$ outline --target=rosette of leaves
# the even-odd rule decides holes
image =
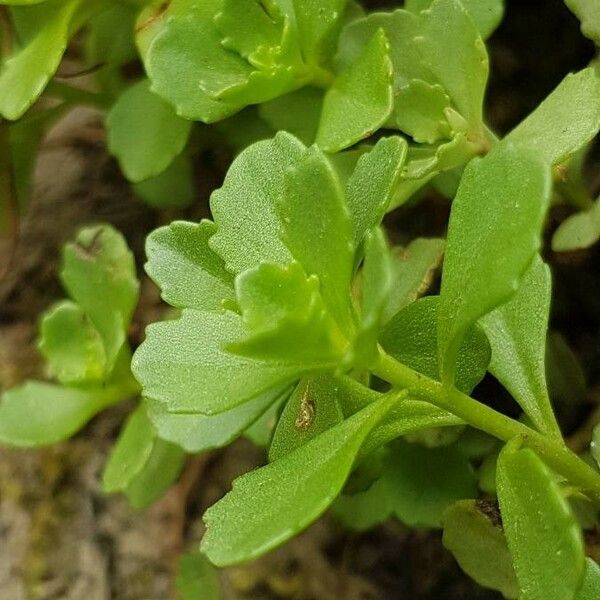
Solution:
[[[0,442],[25,447],[51,444],[65,439],[80,430],[95,414],[116,403],[135,395],[139,388],[129,369],[131,353],[126,335],[138,297],[138,285],[133,257],[121,235],[109,225],[83,228],[74,241],[65,246],[60,277],[69,297],[50,308],[41,318],[38,347],[46,362],[48,375],[54,382],[30,381],[4,392],[0,404]]]
[[[501,142],[484,158],[471,161],[465,171],[451,212],[440,295],[421,298],[425,251],[408,266],[396,263],[398,252],[390,249],[380,225],[406,160],[406,143],[398,137],[383,138],[361,157],[343,181],[319,146],[306,147],[290,134],[283,133],[245,149],[233,163],[221,188],[211,195],[212,221],[172,223],[149,236],[147,272],[161,288],[164,300],[182,312],[179,318],[151,325],[132,363],[150,407],[149,416],[160,434],[194,452],[226,444],[267,413],[275,423],[269,446],[270,464],[235,480],[232,491],[206,513],[207,532],[201,547],[212,562],[224,566],[253,558],[286,541],[325,511],[343,493],[335,509],[367,526],[393,515],[414,526],[448,526],[447,508],[477,495],[472,452],[457,432],[443,438],[450,447],[439,449],[423,431],[466,424],[510,443],[499,456],[497,486],[507,540],[491,532],[481,544],[509,555],[513,571],[493,577],[452,542],[448,542],[468,572],[484,584],[512,593],[517,586],[535,598],[545,596],[548,577],[573,596],[586,578],[580,527],[549,469],[553,469],[581,494],[596,502],[600,497],[598,474],[565,448],[548,397],[543,366],[550,293],[549,271],[537,254],[552,184],[550,163],[524,143]],[[468,396],[489,368],[530,418],[531,426],[506,417]],[[528,478],[535,482],[536,497],[548,499],[543,513],[527,504]],[[556,560],[544,564],[544,549],[551,540]],[[400,274],[419,283],[415,287],[396,279]],[[541,538],[535,532],[545,522]]]

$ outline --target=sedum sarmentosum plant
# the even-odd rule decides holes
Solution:
[[[536,110],[501,142],[486,126],[482,107],[489,67],[484,41],[499,23],[503,8],[499,0],[407,0],[400,10],[367,14],[352,0],[219,0],[173,0],[168,3],[64,0],[18,1],[7,3],[9,52],[0,71],[0,115],[0,162],[3,182],[10,165],[17,194],[24,194],[32,147],[45,126],[73,104],[90,103],[106,109],[107,144],[140,194],[154,204],[190,196],[191,154],[217,132],[241,152],[211,200],[213,221],[171,223],[149,235],[147,271],[177,315],[151,327],[131,366],[143,395],[120,434],[102,477],[105,492],[123,491],[136,508],[150,504],[177,478],[185,456],[224,446],[243,434],[268,448],[269,464],[236,480],[232,491],[206,513],[207,530],[201,549],[216,566],[253,559],[289,539],[329,508],[349,527],[364,530],[392,516],[414,527],[442,527],[444,544],[471,578],[511,599],[591,600],[600,596],[600,568],[585,556],[582,529],[597,523],[600,483],[598,470],[566,448],[550,402],[545,373],[545,349],[551,293],[551,275],[540,255],[544,222],[551,199],[569,202],[579,211],[559,227],[551,243],[557,251],[589,246],[598,239],[598,212],[582,181],[582,165],[600,125],[600,76],[594,65],[567,77]],[[126,335],[138,294],[133,261],[120,235],[108,227],[86,229],[66,248],[62,278],[70,299],[57,305],[42,319],[40,349],[57,384],[30,382],[5,393],[0,404],[0,442],[23,446],[48,444],[68,437],[104,408],[141,392],[131,373]],[[416,239],[405,249],[389,247],[381,219],[429,183],[453,201],[447,239]],[[95,68],[99,92],[82,91],[53,76],[70,39],[85,26],[86,64]],[[182,558],[177,586],[183,598],[217,597],[218,581],[203,555],[196,552]],[[470,396],[487,371],[500,381],[522,410],[522,419],[512,419]],[[568,0],[586,35],[598,42],[599,16],[588,0]],[[140,56],[146,74],[131,83],[119,68]],[[440,294],[425,295],[444,254]],[[42,92],[62,104],[32,107]]]
[[[286,132],[248,147],[233,163],[221,188],[210,197],[214,222],[175,222],[149,235],[147,269],[169,304],[181,310],[181,317],[149,326],[146,339],[134,355],[133,371],[142,385],[148,412],[161,437],[194,451],[224,445],[276,406],[278,417],[269,446],[270,464],[235,480],[232,491],[206,512],[202,551],[219,567],[252,559],[286,541],[331,506],[351,527],[369,527],[393,514],[414,526],[444,526],[444,541],[466,571],[478,581],[513,598],[586,598],[582,589],[600,590],[597,565],[586,561],[581,527],[570,504],[574,500],[595,504],[600,501],[600,473],[565,447],[549,399],[545,381],[544,357],[551,288],[550,271],[539,256],[540,238],[552,190],[552,156],[569,152],[560,136],[535,150],[535,113],[519,130],[467,166],[452,205],[440,293],[415,300],[405,282],[396,278],[398,266],[381,226],[406,159],[406,143],[398,137],[382,138],[359,158],[351,174],[342,178],[318,146],[307,147]],[[469,453],[491,453],[497,457],[495,483],[503,526],[499,529],[480,509]],[[504,385],[524,412],[524,421],[510,418],[468,395],[488,370]],[[502,450],[488,436],[444,448],[423,446],[433,433],[458,437],[465,425],[506,443]],[[597,131],[600,96],[596,94],[594,127],[568,143],[578,146]],[[592,70],[582,77],[598,77]]]

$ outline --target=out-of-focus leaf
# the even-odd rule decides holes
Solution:
[[[172,208],[176,209],[185,207],[192,203],[195,193],[191,161],[189,156],[184,152],[175,158],[172,162],[163,172],[156,176],[134,184],[133,188],[136,194],[148,205],[159,210]]]
[[[101,380],[105,374],[106,361],[104,347],[100,336],[79,305],[67,300],[61,302],[45,314],[41,322],[39,348],[47,362],[49,373],[64,384],[88,382]]]
[[[109,111],[106,121],[108,146],[111,153],[116,156],[125,175],[131,182],[137,182],[154,177],[163,172],[182,151],[186,144],[191,129],[192,123],[177,116],[171,106],[156,94],[150,91],[150,82],[144,78],[123,92]]]
[[[70,296],[78,303],[101,336],[104,346],[107,366],[107,370],[111,369],[125,341],[125,334],[137,302],[139,286],[136,277],[134,259],[122,235],[110,226],[103,225],[84,228],[79,233],[75,241],[65,246],[61,279]]]
[[[600,47],[600,8],[595,0],[565,0],[565,3],[569,8],[578,18],[581,22],[581,29],[584,35],[593,40]]]
[[[49,445],[66,439],[83,427],[95,414],[134,393],[136,389],[132,382],[122,385],[66,387],[35,381],[27,381],[26,383],[6,391],[2,396],[0,403],[0,443],[23,447],[31,447]]]
[[[462,500],[448,507],[443,516],[443,544],[453,555],[463,570],[478,583],[484,587],[500,591],[505,598],[517,599],[519,590],[505,536],[502,530],[499,515],[493,513],[489,516],[489,505],[472,500]]]
[[[579,360],[562,335],[557,332],[551,332],[548,337],[546,348],[546,377],[551,398],[554,402],[571,408],[585,401],[587,391],[586,376]]]

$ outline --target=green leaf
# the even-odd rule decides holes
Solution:
[[[293,262],[285,267],[264,263],[258,267],[244,272],[235,279],[236,294],[248,335],[226,346],[226,350],[239,355],[276,361],[284,360],[323,366],[333,366],[341,357],[345,344],[336,326],[326,308],[319,292],[319,280],[314,276],[307,276],[298,262]]]
[[[348,0],[292,0],[301,48],[302,55],[306,63],[317,65],[325,61],[333,54],[342,24],[342,19]]]
[[[458,0],[434,0],[429,9],[421,14],[421,28],[419,36],[416,40],[425,65],[442,85],[463,117],[473,126],[477,127],[483,120],[482,113],[483,101],[489,68],[486,48],[468,13]]]
[[[330,374],[320,376],[303,378],[298,384],[285,406],[278,421],[269,450],[269,461],[273,462],[281,458],[297,448],[304,445],[319,435],[342,422],[344,417],[340,404],[344,400],[339,398],[350,391],[344,384],[342,379],[334,377]]]
[[[476,493],[474,474],[467,459],[455,447],[437,448],[427,448],[414,444],[398,441],[392,445],[393,451],[387,458],[381,477],[366,491],[348,496],[342,496],[336,506],[337,513],[348,526],[361,529],[373,526],[391,516],[395,516],[410,527],[440,527],[444,510],[455,501],[470,497]],[[373,516],[366,519],[356,519],[356,515],[364,515],[367,511],[363,508],[364,504],[368,507],[373,507]]]
[[[421,79],[425,81],[432,81],[433,75],[422,62],[420,53],[413,39],[419,34],[420,20],[417,16],[405,10],[400,9],[392,12],[377,12],[352,22],[343,29],[338,45],[338,54],[336,58],[338,69],[347,69],[357,61],[374,35],[381,29],[385,32],[390,44],[390,56],[393,66],[393,78],[395,91],[413,79]]]
[[[223,261],[208,245],[209,240],[216,230],[214,223],[204,219],[199,224],[181,221],[175,221],[152,232],[146,240],[146,252],[148,260],[145,266],[146,271],[153,281],[160,287],[162,299],[176,308],[193,308],[201,310],[222,310],[224,301],[234,300],[233,276],[225,270]]]
[[[381,328],[383,310],[388,298],[392,282],[391,261],[388,246],[382,229],[378,227],[368,231],[365,237],[365,255],[361,273],[362,277],[361,297],[361,315],[358,330],[350,351],[346,356],[348,364],[367,367],[377,359],[378,355],[377,339]]]
[[[284,405],[292,393],[293,388],[286,388],[284,392],[277,399],[261,416],[248,427],[244,430],[244,437],[250,440],[256,447],[267,450],[270,444],[276,426]]]
[[[222,0],[214,2],[207,0],[174,0],[165,8],[162,4],[153,5],[141,13],[136,24],[136,39],[147,74],[152,83],[152,90],[174,106],[178,115],[185,118],[207,122],[218,121],[238,111],[242,106],[235,103],[209,97],[204,88],[207,82],[220,86],[245,83],[252,69],[240,56],[226,49],[221,43],[221,37],[212,20],[222,4]]]
[[[124,490],[143,469],[151,456],[156,438],[156,431],[148,417],[144,406],[140,405],[129,417],[120,433],[116,443],[112,449],[102,475],[102,485],[104,493],[108,494]]]
[[[125,90],[119,97],[108,113],[106,121],[108,147],[111,153],[116,156],[125,175],[131,182],[138,182],[158,175],[163,172],[182,151],[186,144],[191,130],[192,123],[177,116],[172,107],[156,94],[150,91],[150,81],[143,79]]]
[[[279,237],[280,223],[275,209],[277,201],[285,196],[285,179],[287,170],[298,164],[306,148],[295,137],[281,131],[272,139],[257,142],[239,154],[228,170],[222,187],[211,194],[210,206],[218,230],[210,241],[210,246],[224,259],[227,269],[235,273],[254,267],[263,262],[287,265],[292,260],[292,256]]]
[[[25,44],[7,59],[0,72],[0,115],[13,121],[21,117],[41,95],[46,85],[58,68],[80,9],[84,0],[49,0],[42,5],[16,8],[22,19],[28,19],[30,35]]]
[[[151,324],[146,331],[146,338],[134,355],[132,369],[136,377],[143,387],[144,395],[151,399],[163,402],[169,412],[185,412],[213,414],[229,410],[271,389],[291,383],[313,369],[318,369],[318,365],[289,361],[264,361],[239,357],[224,351],[227,345],[244,337],[245,333],[241,317],[231,312],[219,313],[207,312],[185,309],[179,319]]]
[[[598,596],[600,589],[600,566],[595,561],[590,558],[586,558],[586,568],[582,587],[576,596],[576,600],[595,600]]]
[[[176,445],[157,439],[153,447],[152,452],[142,471],[133,479],[124,491],[131,506],[138,510],[145,509],[157,500],[174,484],[184,465],[185,453]]]
[[[160,438],[175,444],[192,454],[203,452],[207,450],[226,446],[238,437],[283,396],[289,392],[288,387],[282,392],[281,388],[276,388],[259,395],[233,409],[211,416],[200,414],[180,414],[168,412],[162,403],[147,400],[146,409],[149,417],[157,431]]]
[[[503,385],[540,430],[548,434],[561,437],[548,394],[545,372],[546,341],[551,297],[551,271],[537,255],[523,277],[516,292],[509,301],[482,318],[481,324],[490,342],[492,350],[492,358],[489,370]]]
[[[345,194],[353,225],[355,247],[359,246],[367,230],[379,225],[387,211],[396,189],[405,162],[407,151],[407,142],[399,137],[380,138],[372,149],[360,156],[353,171],[346,184]]]
[[[401,309],[408,304],[415,301],[428,290],[432,283],[437,269],[441,266],[445,243],[443,239],[435,238],[417,238],[405,248],[396,247],[392,249],[392,284],[387,304],[384,309],[383,322],[387,322]]]
[[[402,363],[433,379],[439,380],[441,375],[437,349],[438,328],[442,301],[439,296],[429,296],[420,299],[402,308],[387,324],[380,337],[380,342],[385,351]],[[462,392],[469,393],[484,378],[490,359],[490,346],[483,331],[478,326],[469,328],[468,332],[461,341],[461,347],[457,354],[456,367],[456,385]]]
[[[476,26],[482,38],[487,39],[493,32],[501,22],[504,12],[504,0],[459,0],[466,10]],[[405,4],[406,9],[412,12],[417,12],[427,9],[431,4],[432,0],[408,0]]]
[[[281,238],[293,256],[302,266],[308,275],[318,276],[322,299],[343,332],[350,332],[353,327],[353,317],[349,293],[353,267],[352,225],[339,180],[332,166],[317,146],[312,146],[304,154],[298,163],[286,171],[284,195],[278,199],[277,208],[281,221]]]
[[[178,475],[183,465],[185,456],[182,450],[176,446],[158,438],[155,428],[146,413],[145,405],[141,404],[128,418],[110,455],[104,470],[102,484],[104,493],[125,492],[133,508],[140,509],[147,507],[162,495]]]
[[[595,0],[565,0],[565,3],[568,7],[577,17],[581,22],[581,29],[583,34],[594,41],[600,47],[600,8]]]
[[[556,252],[570,251],[588,248],[597,243],[600,238],[600,200],[596,200],[591,209],[574,214],[563,221],[554,234],[552,240],[552,249]]]
[[[145,203],[154,208],[161,210],[172,208],[178,209],[186,207],[193,202],[195,195],[195,185],[193,179],[192,165],[189,155],[184,152],[175,158],[171,164],[159,175],[134,184],[133,188],[135,192]]]
[[[43,316],[40,327],[40,340],[38,346],[47,363],[49,374],[65,384],[100,381],[105,374],[106,361],[104,347],[100,336],[80,306],[70,301],[66,300],[61,302],[51,309]]]
[[[517,598],[519,590],[505,536],[502,530],[499,515],[489,516],[488,504],[472,500],[463,500],[451,505],[443,514],[443,544],[451,552],[463,571],[481,586],[499,591],[506,598]]]
[[[256,67],[272,67],[276,54],[281,51],[284,23],[283,16],[276,2],[260,2],[256,0],[222,0],[220,9],[213,21],[223,37],[221,44],[226,48],[238,53]]]
[[[23,447],[33,447],[53,444],[68,438],[79,430],[96,414],[109,406],[126,398],[135,392],[135,387],[130,383],[116,385],[98,386],[65,387],[37,381],[29,381],[5,392],[0,403],[0,443]]]
[[[393,71],[388,40],[383,30],[378,30],[356,61],[338,76],[325,95],[321,119],[317,136],[317,143],[328,152],[337,152],[371,135],[385,123],[391,113],[393,105],[392,79]]]
[[[387,398],[366,408],[277,461],[234,480],[232,491],[205,513],[204,520],[208,528],[202,542],[202,550],[215,565],[224,566],[252,559],[281,544],[304,528],[323,513],[339,493],[368,434],[394,405],[396,400]]]
[[[574,74],[569,74],[547,98],[523,121],[506,137],[517,146],[530,149],[550,164],[559,164],[589,142],[597,133],[600,128],[600,68],[589,67]]]
[[[177,576],[175,582],[175,586],[181,600],[220,600],[221,596],[219,578],[216,570],[213,566],[199,551],[182,555],[179,559]]]
[[[111,369],[126,339],[125,334],[137,302],[139,285],[136,278],[134,260],[122,235],[108,225],[86,227],[80,231],[75,241],[66,245],[64,249],[61,278],[65,287],[71,296],[81,307],[102,338],[105,350],[107,371]]]
[[[437,84],[433,85],[418,79],[413,79],[405,86],[399,89],[395,96],[394,107],[394,118],[398,128],[412,137],[414,142],[432,144],[440,139],[450,137],[450,127],[445,117],[445,110],[450,107],[450,100],[442,87]]]
[[[572,600],[582,583],[585,565],[582,535],[560,490],[553,476],[533,451],[527,448],[517,449],[509,443],[500,454],[497,466],[497,488],[504,528],[520,588],[519,598],[523,600]]]
[[[442,278],[438,327],[438,343],[442,380],[451,383],[454,379],[457,352],[466,330],[481,317],[508,300],[516,290],[519,280],[539,248],[542,226],[550,196],[551,178],[548,166],[529,151],[504,143],[498,146],[483,159],[474,159],[466,168],[451,212]]]
[[[313,144],[316,138],[323,102],[323,90],[311,87],[305,87],[259,105],[258,110],[261,118],[276,131],[284,130],[290,133],[307,145]]]

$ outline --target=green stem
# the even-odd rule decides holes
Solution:
[[[105,94],[92,92],[82,89],[74,87],[55,79],[50,81],[45,90],[45,94],[51,96],[59,98],[70,105],[77,104],[89,105],[104,109],[108,108],[111,103],[111,98]]]
[[[564,445],[563,441],[545,436],[525,425],[498,412],[454,388],[450,388],[411,369],[382,352],[378,362],[371,371],[396,387],[408,389],[415,395],[459,417],[472,426],[505,441],[519,437],[524,445],[534,450],[549,466],[566,479],[582,488],[593,500],[600,504],[600,475],[592,468]]]

